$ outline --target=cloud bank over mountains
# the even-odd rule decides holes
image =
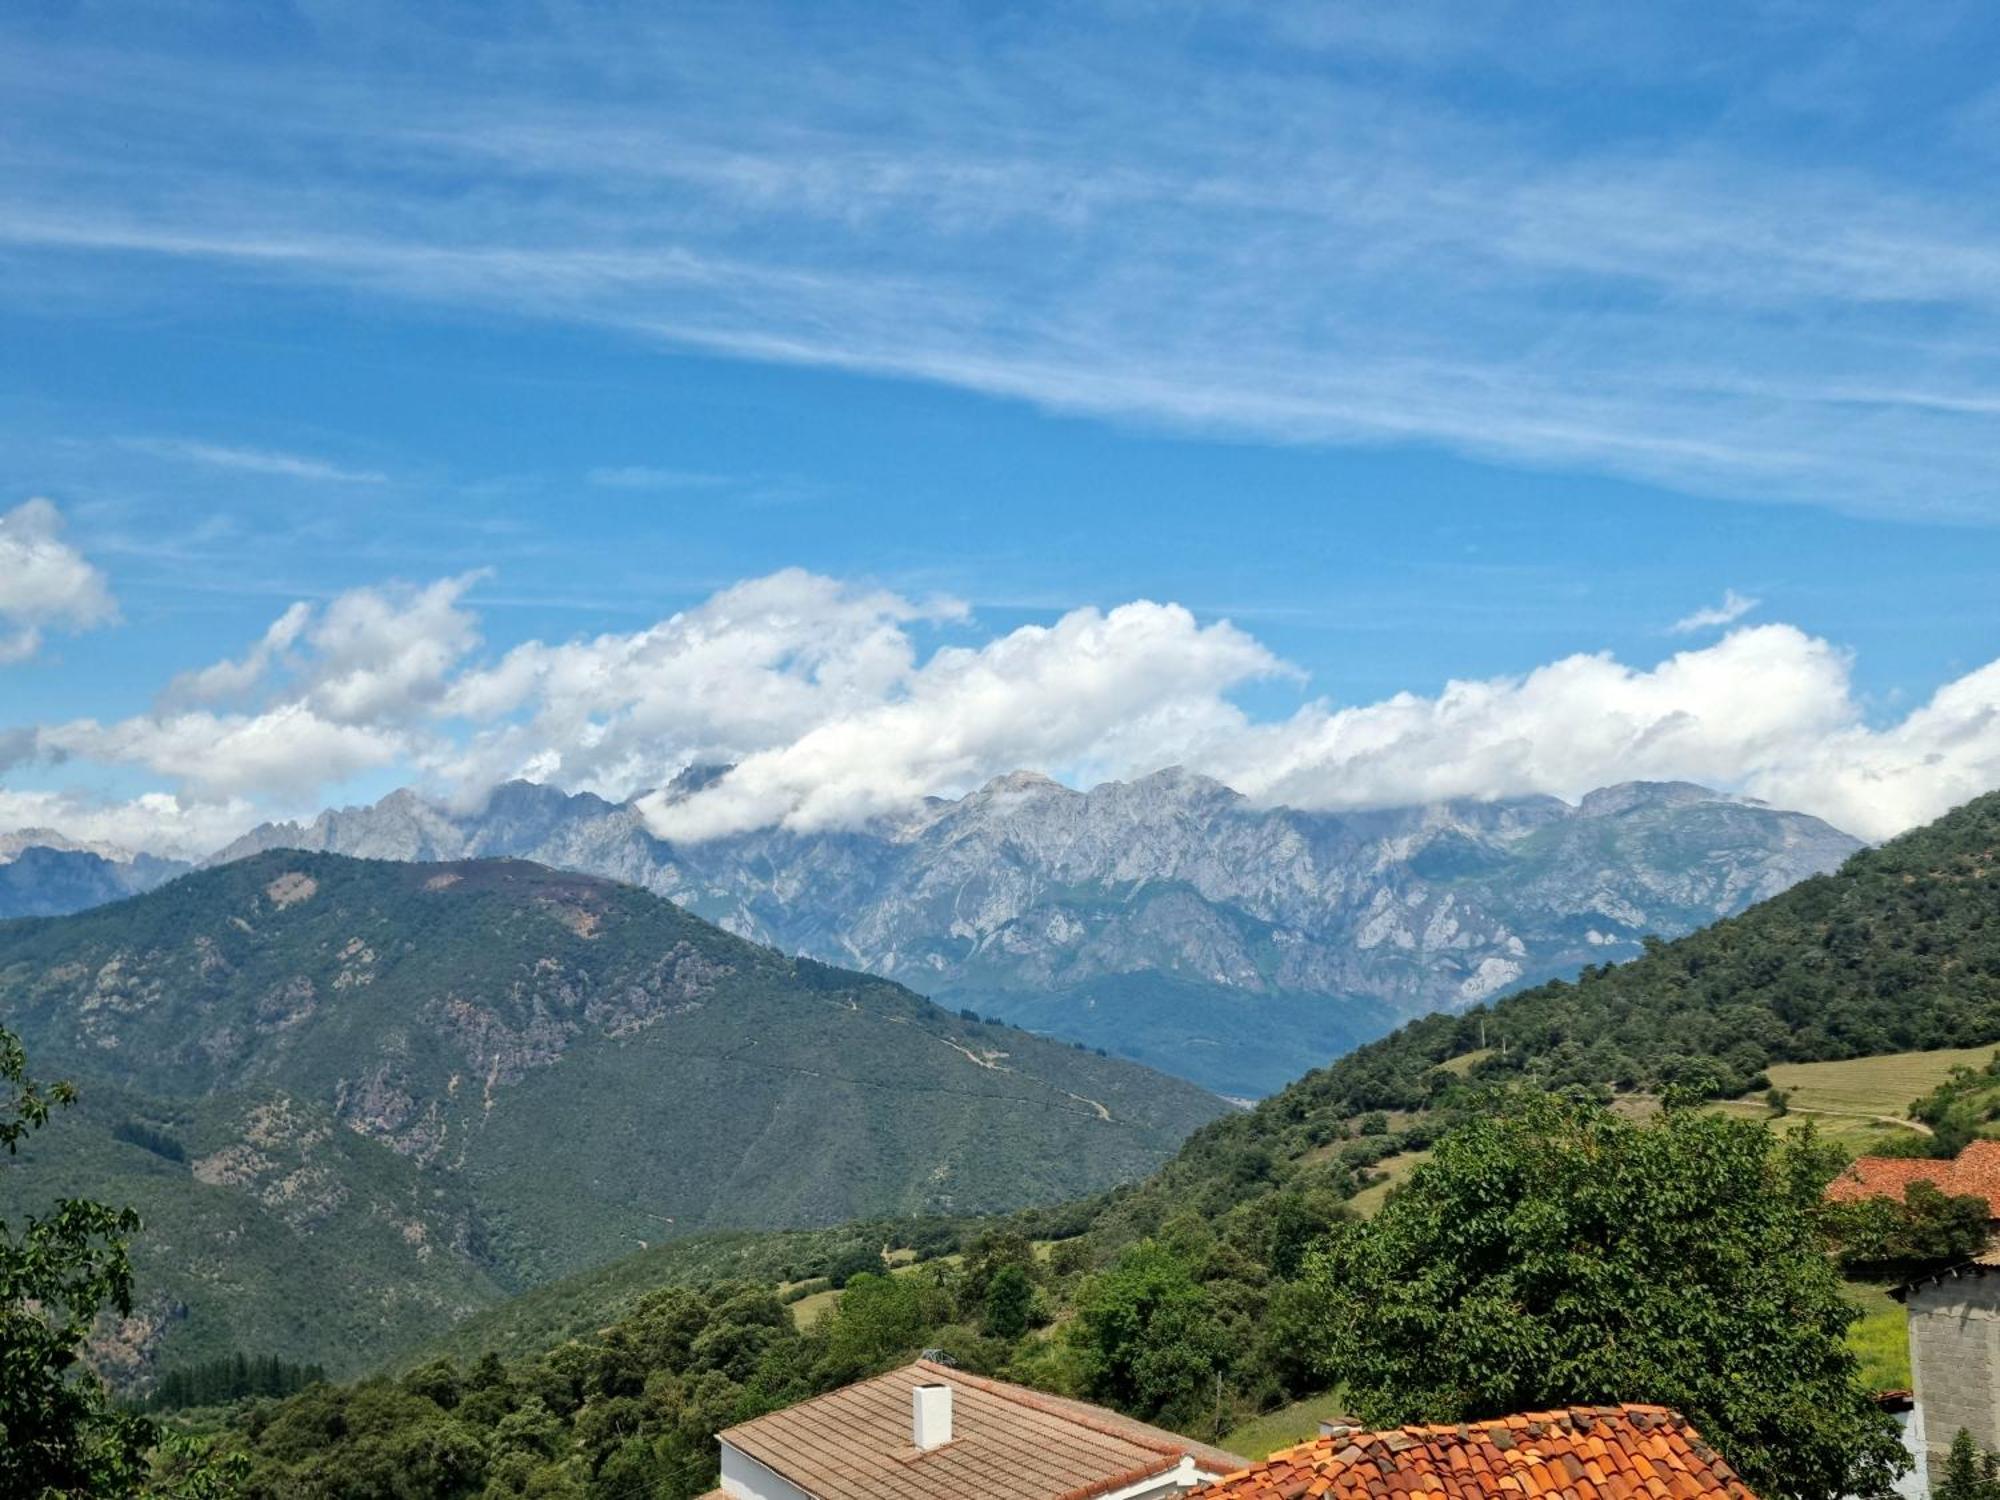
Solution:
[[[1785,623],[1746,625],[1646,666],[1580,652],[1513,676],[1457,681],[1364,704],[1334,704],[1245,628],[1163,601],[1076,608],[1049,623],[984,633],[965,605],[789,569],[739,583],[642,630],[488,650],[474,594],[485,573],[362,588],[286,609],[239,655],[173,677],[149,709],[116,720],[81,719],[0,727],[0,828],[40,825],[162,852],[202,854],[262,816],[308,813],[360,776],[402,776],[469,802],[516,775],[622,799],[635,796],[661,836],[694,840],[772,824],[813,831],[847,826],[1026,767],[1086,783],[1183,763],[1264,802],[1321,810],[1542,792],[1568,797],[1623,779],[1691,779],[1813,813],[1863,837],[1884,838],[2000,783],[2000,660],[1963,675],[1898,720],[1871,724],[1855,694],[1846,652]],[[107,623],[113,607],[100,574],[59,540],[60,516],[43,501],[5,516],[0,543],[29,563],[8,571],[0,608],[15,629]],[[723,780],[672,802],[654,794],[687,764],[735,764]],[[1295,686],[1302,701],[1287,714],[1253,716],[1238,699],[1258,683]],[[145,785],[139,795],[87,795],[93,772],[102,784]]]

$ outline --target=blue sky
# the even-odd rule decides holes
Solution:
[[[1553,5],[583,6],[11,6],[0,23],[0,514],[13,514],[14,584],[1,575],[0,825],[38,821],[187,849],[252,819],[418,779],[460,796],[516,771],[630,795],[694,756],[744,760],[744,784],[698,828],[869,817],[920,791],[956,791],[1024,757],[1079,778],[1185,759],[1266,797],[1322,804],[1582,788],[1629,773],[1715,779],[1881,835],[2000,780],[1994,593],[2000,501],[2000,211],[1988,191],[2000,150],[1995,21],[1984,7],[1744,5],[1689,14]],[[1036,651],[1085,655],[1100,675],[1021,666]],[[301,623],[254,661],[253,642],[298,601]]]

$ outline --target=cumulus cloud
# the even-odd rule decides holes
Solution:
[[[169,702],[210,703],[239,697],[258,685],[270,670],[297,641],[312,617],[311,606],[301,601],[290,606],[242,658],[222,661],[176,677],[165,694]]]
[[[847,825],[907,805],[933,790],[959,788],[1000,771],[1022,766],[1095,764],[1125,771],[1137,756],[1220,737],[1240,724],[1240,715],[1224,696],[1232,687],[1282,670],[1267,648],[1226,622],[1203,626],[1184,608],[1141,601],[1110,610],[1078,609],[1047,628],[1026,626],[977,649],[943,649],[902,678],[893,697],[828,717],[787,742],[748,755],[726,778],[688,799],[670,802],[654,794],[639,804],[649,823],[664,837],[698,839],[776,823],[807,831]]]
[[[390,728],[338,723],[319,716],[307,703],[283,703],[258,713],[220,714],[198,711],[141,716],[105,725],[86,718],[41,730],[37,747],[45,758],[140,768],[171,780],[179,790],[212,802],[265,794],[299,800],[355,774],[395,764],[417,748],[415,740]]]
[[[311,626],[312,662],[305,699],[315,712],[342,724],[404,723],[423,715],[446,694],[454,668],[480,643],[476,620],[460,603],[465,592],[486,574],[473,572],[421,587],[361,588],[339,595]]]
[[[700,605],[643,630],[554,645],[533,641],[456,680],[441,705],[444,712],[488,727],[446,771],[452,779],[524,773],[621,796],[657,784],[689,761],[735,761],[800,737],[821,724],[866,711],[901,693],[917,662],[910,626],[963,621],[967,608],[955,599],[916,601],[793,568],[724,589]]]
[[[1732,624],[1757,608],[1761,600],[1743,595],[1732,588],[1725,591],[1723,599],[1717,604],[1698,609],[1676,621],[1669,629],[1675,634],[1689,634]]]
[[[0,664],[25,660],[40,648],[44,628],[58,625],[81,631],[116,619],[116,608],[102,573],[62,538],[63,518],[53,502],[34,497],[0,516]]]
[[[2000,784],[2000,661],[1956,679],[1898,722],[1871,724],[1854,692],[1847,652],[1787,624],[1743,627],[1649,665],[1579,653],[1513,676],[1461,681],[1354,706],[1315,700],[1279,717],[1250,715],[1237,700],[1244,686],[1299,676],[1250,632],[1172,604],[1139,600],[982,637],[962,602],[925,600],[793,569],[737,584],[644,629],[554,643],[534,640],[485,656],[469,591],[478,575],[358,590],[283,613],[243,655],[183,676],[153,712],[109,723],[83,720],[13,732],[0,760],[112,767],[157,778],[160,792],[132,803],[44,805],[22,791],[2,794],[0,817],[160,848],[239,828],[257,814],[309,812],[329,790],[365,773],[399,773],[468,803],[512,775],[631,800],[662,837],[692,841],[775,825],[804,831],[851,827],[1023,767],[1081,780],[1138,775],[1175,762],[1216,776],[1260,803],[1329,810],[1535,793],[1572,797],[1623,779],[1688,779],[1815,813],[1864,837],[1886,837]],[[736,769],[688,796],[658,790],[686,765],[719,761]]]

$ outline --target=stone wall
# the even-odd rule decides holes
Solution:
[[[1912,1287],[1906,1297],[1913,1381],[1921,1428],[1911,1433],[1913,1449],[1934,1473],[1961,1426],[1985,1449],[2000,1452],[2000,1268],[1970,1267]]]

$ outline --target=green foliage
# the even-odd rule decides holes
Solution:
[[[1003,1340],[1014,1340],[1025,1334],[1034,1321],[1035,1291],[1029,1272],[1022,1265],[1008,1265],[1000,1269],[988,1283],[983,1310],[984,1325],[989,1334]]]
[[[324,1367],[288,1362],[271,1355],[253,1357],[240,1353],[165,1371],[156,1381],[143,1403],[144,1410],[155,1412],[224,1404],[248,1397],[278,1397],[292,1394],[327,1379]]]
[[[1989,1204],[1977,1195],[1948,1196],[1927,1180],[1910,1184],[1901,1200],[1881,1194],[1851,1202],[1826,1204],[1821,1211],[1824,1228],[1837,1249],[1841,1267],[1848,1275],[1863,1279],[1907,1279],[1926,1268],[1965,1262],[1985,1248],[1989,1237]]]
[[[0,1215],[54,1196],[115,1195],[167,1228],[136,1262],[140,1303],[189,1313],[164,1323],[160,1361],[189,1364],[250,1348],[353,1373],[512,1293],[671,1239],[713,1229],[829,1225],[859,1218],[991,1212],[1063,1200],[1147,1173],[1224,1104],[1193,1086],[1010,1029],[976,1028],[897,985],[747,944],[642,890],[508,860],[417,866],[277,850],[76,916],[0,923],[0,1008],[48,1064],[75,1072],[104,1103],[68,1153],[32,1152],[0,1182]]]
[[[188,1445],[175,1445],[156,1467],[159,1430],[148,1418],[115,1408],[99,1379],[79,1363],[79,1353],[100,1310],[130,1313],[132,1277],[127,1242],[141,1225],[132,1211],[70,1198],[45,1215],[28,1217],[17,1226],[0,1219],[0,1494],[80,1496],[180,1495],[195,1500],[223,1492],[230,1466],[205,1462]],[[75,1092],[67,1083],[44,1088],[29,1077],[24,1049],[14,1034],[0,1027],[0,1139],[11,1155],[25,1136],[47,1124],[51,1107],[69,1104]]]
[[[1982,1452],[1967,1429],[1960,1428],[1953,1439],[1940,1477],[1931,1488],[1931,1500],[2000,1500],[2000,1458],[1989,1452]]]
[[[845,1288],[856,1275],[881,1272],[884,1260],[879,1252],[865,1245],[856,1245],[835,1257],[828,1265],[823,1274],[828,1285],[836,1289]]]
[[[2000,813],[2000,794],[1994,792],[1879,848],[1858,852],[1834,875],[1813,878],[1737,916],[1668,943],[1650,942],[1642,958],[1585,970],[1574,983],[1555,981],[1464,1012],[1424,1017],[1307,1075],[1244,1114],[1225,1116],[1197,1131],[1168,1165],[1139,1188],[1109,1196],[1095,1217],[1100,1233],[1122,1243],[1143,1238],[1173,1213],[1190,1207],[1211,1215],[1297,1180],[1316,1178],[1333,1192],[1352,1190],[1342,1174],[1427,1143],[1428,1135],[1480,1112],[1494,1086],[1581,1087],[1601,1095],[1639,1090],[1735,1095],[1771,1065],[1972,1046],[2000,1040]],[[1396,1110],[1414,1115],[1404,1129],[1366,1138],[1373,1156],[1333,1149],[1362,1119]],[[1976,1108],[1989,1120],[2000,1116],[2000,1072]]]
[[[964,1236],[981,1220],[865,1220],[821,1230],[708,1233],[670,1242],[527,1292],[471,1317],[408,1351],[395,1364],[402,1369],[442,1355],[470,1361],[490,1352],[509,1357],[540,1352],[568,1339],[583,1337],[630,1313],[641,1300],[662,1288],[739,1281],[763,1285],[788,1284],[794,1296],[827,1289],[827,1274],[836,1261],[860,1262],[879,1272],[884,1247],[926,1260],[956,1253]]]
[[[2000,1052],[1982,1068],[1956,1068],[1948,1080],[1910,1105],[1912,1116],[1932,1127],[1931,1153],[1940,1157],[1954,1157],[1965,1144],[2000,1119]]]
[[[186,1148],[179,1139],[142,1121],[129,1119],[112,1126],[111,1134],[115,1140],[134,1145],[168,1161],[183,1164],[186,1160]]]
[[[429,1360],[395,1379],[379,1378],[349,1386],[315,1386],[283,1402],[250,1406],[235,1419],[251,1459],[248,1500],[362,1500],[405,1495],[426,1500],[572,1495],[591,1500],[684,1500],[712,1489],[716,1478],[714,1433],[730,1425],[906,1361],[923,1348],[927,1334],[954,1313],[950,1288],[922,1269],[909,1275],[856,1274],[823,1326],[801,1333],[774,1292],[737,1281],[667,1289],[644,1297],[618,1322],[525,1359]]]
[[[1843,1337],[1854,1318],[1814,1227],[1825,1166],[1811,1141],[1781,1144],[1761,1126],[1689,1110],[1672,1110],[1653,1126],[1634,1125],[1589,1102],[1525,1094],[1447,1137],[1373,1221],[1345,1226],[1308,1266],[1322,1379],[1343,1379],[1358,1415],[1372,1423],[1463,1420],[1566,1405],[1643,1401],[1668,1405],[1688,1415],[1760,1494],[1814,1500],[1879,1492],[1905,1462],[1893,1422],[1875,1406]]]
[[[725,1274],[795,1284],[921,1238],[931,1256],[962,1251],[963,1261],[887,1278],[868,1273],[801,1345],[773,1344],[796,1390],[928,1347],[946,1348],[970,1367],[1097,1399],[1202,1435],[1232,1424],[1319,1393],[1348,1372],[1333,1356],[1339,1301],[1325,1269],[1375,1233],[1349,1225],[1345,1206],[1385,1161],[1407,1166],[1454,1132],[1518,1128],[1521,1085],[1576,1083],[1597,1097],[1642,1087],[1685,1100],[1743,1083],[1785,1058],[1846,1058],[1906,1045],[1968,1044],[2000,1036],[1990,983],[1993,848],[2000,845],[2000,798],[1989,799],[1715,928],[1566,985],[1547,985],[1463,1017],[1430,1017],[1200,1131],[1147,1183],[993,1222],[919,1221],[816,1235],[713,1237],[660,1247],[552,1287],[466,1325],[448,1347],[528,1354],[570,1334],[592,1335],[662,1281]],[[1833,1166],[1807,1133],[1781,1151],[1761,1125],[1673,1114],[1657,1131],[1639,1133],[1575,1104],[1573,1136],[1631,1159],[1658,1189],[1635,1207],[1623,1172],[1588,1172],[1553,1146],[1520,1175],[1538,1186],[1510,1209],[1431,1226],[1448,1253],[1398,1260],[1410,1283],[1382,1303],[1429,1331],[1452,1331],[1506,1368],[1528,1347],[1511,1400],[1606,1399],[1674,1400],[1743,1453],[1746,1433],[1805,1451],[1797,1479],[1765,1485],[1770,1496],[1814,1493],[1834,1464],[1887,1463],[1876,1421],[1852,1405],[1859,1378],[1840,1338],[1849,1316],[1813,1239],[1818,1189]],[[1544,1358],[1576,1305],[1588,1310],[1605,1285],[1645,1285],[1644,1328],[1578,1319],[1598,1336]],[[1539,1316],[1476,1326],[1457,1320],[1456,1293],[1491,1293],[1516,1276],[1546,1302]],[[1497,1377],[1436,1391],[1443,1410],[1499,1397]],[[1385,1223],[1412,1223],[1414,1185],[1390,1196]],[[1478,1226],[1485,1260],[1458,1253],[1466,1222]],[[1016,1333],[1020,1280],[1033,1287],[1030,1327]],[[1412,1301],[1419,1275],[1452,1283],[1442,1295]],[[800,975],[833,994],[838,972],[813,967]],[[1759,1208],[1738,1202],[1768,1178],[1779,1186]],[[1707,1250],[1701,1242],[1716,1213],[1725,1227]],[[1045,1260],[1027,1242],[1062,1240]],[[1544,1237],[1574,1227],[1578,1246]],[[1559,1263],[1581,1280],[1537,1273]]]
[[[1167,1244],[1150,1240],[1126,1251],[1112,1269],[1087,1285],[1079,1299],[1072,1338],[1082,1354],[1086,1393],[1128,1412],[1176,1428],[1191,1429],[1199,1425],[1214,1380],[1227,1369],[1230,1344],[1188,1257]]]

